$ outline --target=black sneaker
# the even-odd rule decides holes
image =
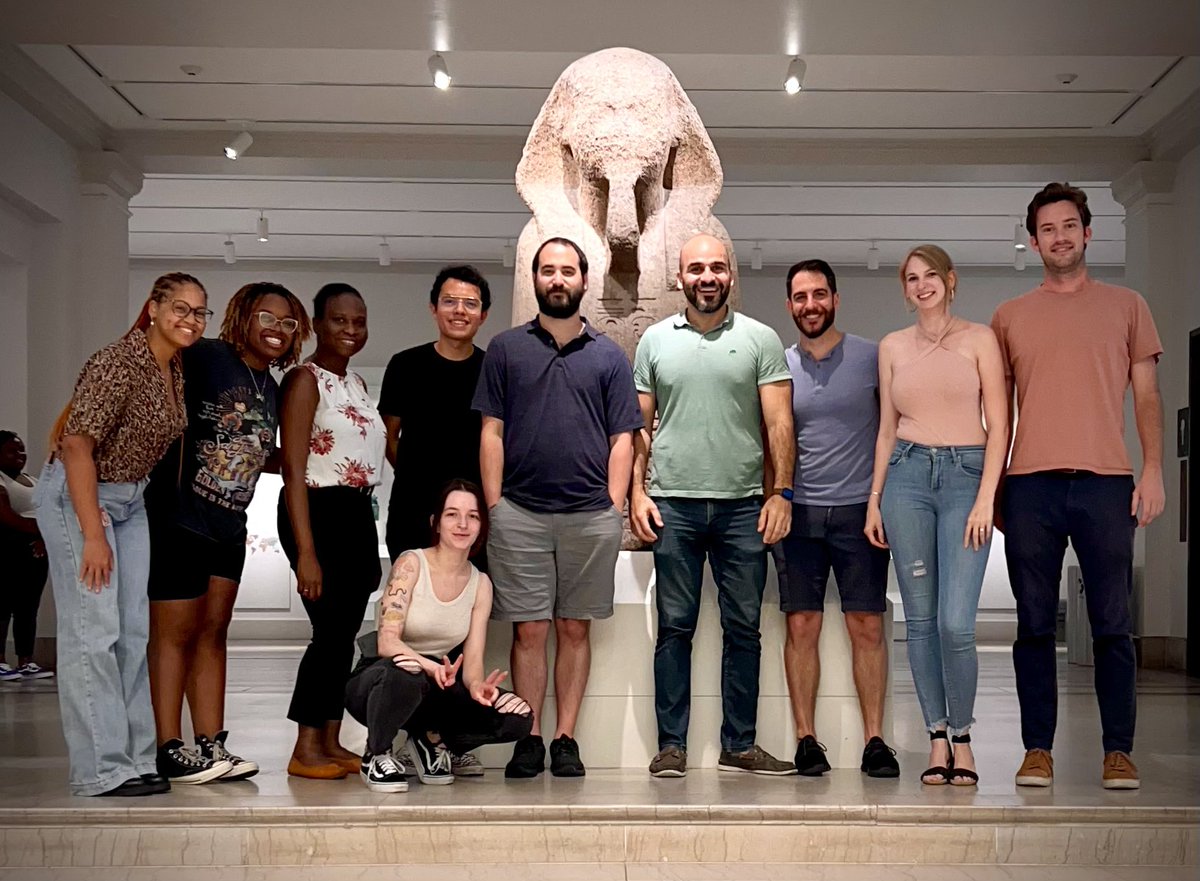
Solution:
[[[512,758],[505,767],[505,778],[534,778],[544,770],[546,752],[544,742],[540,736],[531,734],[518,741],[515,746]]]
[[[140,774],[140,778],[149,789],[150,794],[157,794],[169,792],[171,788],[170,782],[166,778],[159,774],[155,773]]]
[[[233,769],[233,764],[228,761],[214,761],[184,746],[182,740],[172,739],[158,747],[156,760],[157,770],[161,775],[174,783],[185,784],[201,784],[217,779]]]
[[[374,756],[369,753],[363,755],[360,766],[360,775],[367,787],[373,791],[387,793],[408,792],[408,784],[405,779],[404,766],[390,752]]]
[[[200,734],[196,738],[197,749],[201,755],[214,762],[227,761],[232,764],[233,768],[220,778],[223,781],[232,781],[248,779],[259,772],[259,765],[252,761],[244,759],[229,752],[225,746],[228,735],[228,731],[219,731],[212,740]]]
[[[434,785],[445,785],[454,783],[450,753],[443,742],[433,743],[423,734],[409,736],[407,750],[414,763],[416,774],[422,783]]]
[[[580,777],[585,776],[586,770],[580,758],[578,745],[576,740],[564,734],[552,741],[550,745],[550,770],[552,775],[558,777]]]
[[[896,752],[885,743],[881,737],[871,737],[864,750],[861,767],[861,771],[874,778],[897,778],[900,772],[899,765],[895,757]]]
[[[140,776],[128,779],[114,788],[99,794],[99,797],[132,797],[147,796],[157,793],[155,789]]]
[[[819,743],[813,735],[807,735],[799,741],[795,757],[795,763],[799,776],[820,776],[831,769],[826,756],[824,745]]]

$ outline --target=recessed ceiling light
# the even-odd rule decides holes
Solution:
[[[190,64],[180,65],[180,70],[189,77],[197,77],[202,73],[203,69],[200,65]]]

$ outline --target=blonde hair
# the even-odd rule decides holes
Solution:
[[[952,259],[945,250],[936,244],[926,243],[917,246],[910,250],[899,266],[899,277],[902,283],[902,292],[905,288],[908,265],[912,258],[917,257],[921,259],[931,267],[943,282],[947,293],[947,302],[953,302],[955,296],[957,279],[956,272]],[[910,310],[914,308],[905,296],[906,305]],[[950,280],[953,273],[955,281]]]

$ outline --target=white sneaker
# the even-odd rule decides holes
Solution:
[[[16,681],[22,679],[22,674],[16,669],[6,663],[0,663],[0,681]]]
[[[368,788],[373,791],[387,793],[399,793],[408,791],[408,784],[404,778],[404,765],[390,753],[372,756],[364,753],[360,767],[360,775]]]
[[[461,755],[451,753],[451,766],[453,775],[457,777],[474,777],[483,776],[485,772],[484,766],[473,753],[468,752]]]
[[[53,678],[56,674],[52,671],[42,668],[34,662],[29,662],[19,667],[16,671],[22,679],[28,680]]]

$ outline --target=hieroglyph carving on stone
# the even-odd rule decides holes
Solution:
[[[726,229],[711,213],[724,181],[720,161],[697,112],[670,69],[657,58],[632,49],[614,48],[588,55],[569,65],[557,80],[530,131],[516,174],[517,190],[534,215],[521,233],[516,254],[512,318],[514,327],[537,314],[531,274],[532,257],[540,243],[554,236],[568,237],[582,247],[589,260],[589,289],[580,309],[589,321],[621,345],[630,358],[644,328],[683,307],[684,299],[675,282],[681,244],[697,233],[708,232],[726,242],[735,274],[731,303],[737,306],[736,262]]]

